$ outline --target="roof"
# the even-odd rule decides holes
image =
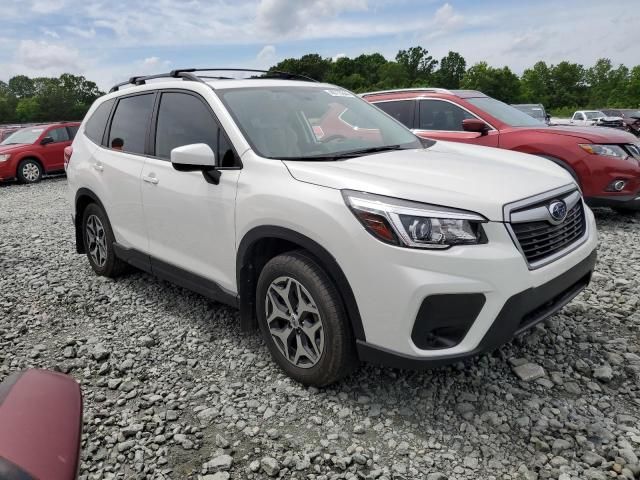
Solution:
[[[452,90],[441,88],[423,87],[425,88],[410,88],[386,90],[363,93],[359,95],[363,97],[394,94],[415,94],[416,97],[423,96],[427,96],[430,94],[439,94],[452,95],[461,98],[467,98],[486,97],[485,93],[473,90]]]

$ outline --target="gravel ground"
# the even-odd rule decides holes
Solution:
[[[94,275],[85,257],[75,254],[64,177],[31,186],[0,185],[0,380],[12,372],[32,366],[69,372],[83,387],[85,406],[81,479],[255,479],[268,477],[322,479],[571,479],[640,478],[640,238],[640,217],[620,217],[605,209],[596,212],[600,230],[599,265],[591,286],[561,313],[496,353],[445,368],[420,373],[365,366],[355,375],[328,389],[305,388],[289,380],[272,362],[258,334],[244,335],[239,330],[236,311],[138,272],[114,282]]]

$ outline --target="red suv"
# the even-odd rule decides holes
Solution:
[[[76,122],[66,122],[53,124],[30,126],[16,131],[3,140],[0,144],[0,181],[16,178],[25,183],[34,183],[39,181],[45,173],[50,173],[64,170],[64,149],[71,144],[79,127],[80,123]]]
[[[569,171],[581,187],[587,203],[593,206],[609,206],[622,211],[640,211],[640,143],[634,135],[619,130],[600,127],[549,126],[506,104],[476,91],[425,88],[384,91],[362,94],[363,98],[372,103],[413,130],[416,135],[425,138],[461,142],[508,149],[536,155],[549,159]]]

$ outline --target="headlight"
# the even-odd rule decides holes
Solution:
[[[10,154],[0,154],[0,162],[4,162],[10,159]]]
[[[414,202],[383,196],[347,190],[342,190],[343,196],[347,205],[369,233],[383,242],[402,247],[429,249],[445,249],[455,245],[471,245],[483,243],[487,241],[481,226],[487,220],[480,215],[470,212]]]
[[[597,144],[579,144],[580,147],[589,154],[596,155],[609,156],[622,159],[627,159],[629,156],[627,152],[624,149],[617,145]]]

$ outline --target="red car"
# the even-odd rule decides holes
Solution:
[[[619,130],[601,127],[548,126],[511,106],[476,91],[423,88],[374,92],[363,94],[363,98],[379,107],[414,131],[416,135],[425,138],[461,142],[507,149],[536,155],[549,159],[567,170],[578,182],[588,203],[593,206],[608,206],[621,211],[640,211],[640,143],[634,135]]]
[[[64,170],[64,149],[71,144],[80,124],[76,121],[26,127],[16,131],[4,139],[0,144],[0,181],[16,178],[24,183],[34,183],[39,181],[45,173],[50,173]]]
[[[9,375],[0,385],[0,480],[73,480],[77,478],[80,462],[80,451],[82,428],[82,396],[79,384],[72,378],[56,372],[34,369]]]

